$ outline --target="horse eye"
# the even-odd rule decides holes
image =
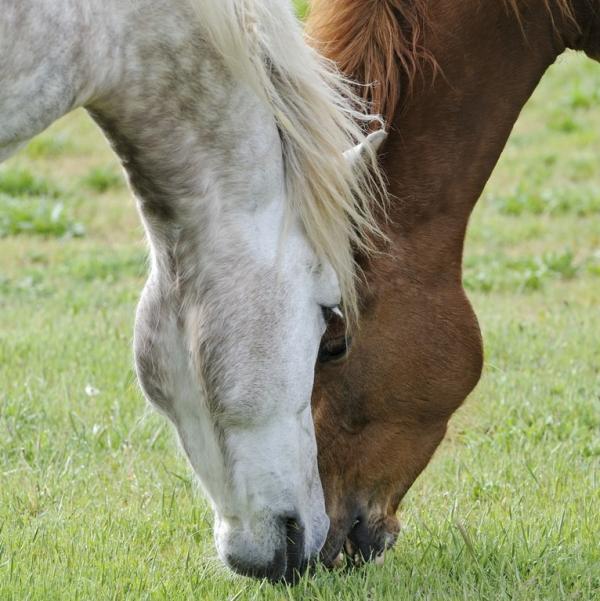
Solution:
[[[350,345],[351,339],[345,336],[342,336],[327,340],[323,340],[319,349],[318,360],[321,363],[331,362],[340,360],[346,357]]]

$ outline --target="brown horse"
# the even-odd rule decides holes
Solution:
[[[403,496],[427,464],[445,434],[448,420],[479,381],[483,356],[479,326],[461,283],[463,243],[469,216],[494,167],[521,110],[546,70],[566,48],[583,50],[591,57],[600,60],[600,0],[365,0],[315,0],[307,28],[321,50],[357,80],[376,85],[364,89],[391,126],[382,158],[393,201],[387,231],[391,242],[387,253],[363,263],[367,282],[362,294],[362,318],[346,357],[342,327],[334,324],[323,343],[313,399],[320,458],[319,462],[331,527],[322,558],[331,564],[344,545],[351,556],[367,559],[377,555],[394,542],[399,528],[395,514]]]

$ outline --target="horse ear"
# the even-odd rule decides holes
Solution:
[[[370,148],[375,155],[389,134],[384,130],[382,129],[368,135],[364,142],[352,148],[344,153],[344,157],[352,166],[356,165],[359,161],[365,160]]]

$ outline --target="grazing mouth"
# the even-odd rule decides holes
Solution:
[[[331,569],[351,569],[360,567],[371,562],[381,566],[384,562],[386,552],[394,546],[398,537],[398,529],[387,529],[383,527],[384,519],[371,526],[366,520],[356,519],[347,534],[331,535],[321,554],[321,559],[325,566]]]

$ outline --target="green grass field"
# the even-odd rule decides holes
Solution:
[[[350,574],[319,572],[292,590],[229,575],[218,561],[212,544],[211,517],[167,424],[145,407],[132,372],[131,338],[134,309],[146,272],[144,235],[115,159],[91,121],[80,111],[60,121],[0,169],[0,600],[107,599],[258,599],[371,600],[430,599],[600,599],[600,494],[599,489],[600,411],[600,67],[572,54],[554,66],[523,114],[472,221],[466,252],[465,280],[482,324],[486,345],[486,369],[481,384],[452,422],[450,433],[432,463],[406,497],[401,513],[404,530],[383,568],[371,566]]]

